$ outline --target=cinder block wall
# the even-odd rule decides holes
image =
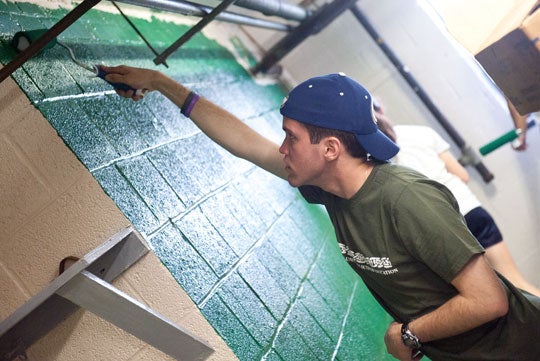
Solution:
[[[0,200],[0,320],[4,319],[58,276],[60,260],[68,256],[81,257],[101,244],[118,231],[130,225],[129,221],[65,144],[41,113],[30,104],[27,97],[12,79],[0,83]],[[48,361],[59,360],[170,360],[168,356],[94,315],[81,309],[26,351],[28,359]],[[218,335],[154,253],[148,253],[112,284],[172,321],[209,342],[216,351],[211,359],[216,361],[236,359],[233,353]]]
[[[322,208],[307,205],[292,187],[246,162],[233,157],[210,141],[164,97],[153,93],[137,104],[116,96],[109,85],[72,63],[65,49],[57,45],[27,62],[13,77],[28,98],[20,94],[10,79],[0,84],[1,120],[0,125],[2,161],[2,194],[7,206],[2,208],[1,270],[2,303],[0,317],[5,317],[55,277],[56,262],[68,254],[83,255],[128,223],[133,225],[150,244],[154,252],[127,274],[126,287],[151,305],[164,309],[183,327],[185,322],[217,348],[216,360],[342,360],[389,359],[382,340],[389,319],[341,257],[329,222]],[[285,92],[279,84],[259,86],[238,63],[231,51],[200,33],[168,60],[169,68],[161,70],[238,115],[251,126],[280,142],[281,119],[277,109]],[[129,336],[83,312],[68,320],[56,337],[47,337],[31,350],[41,360],[81,359],[152,360],[165,358]],[[87,13],[59,37],[86,63],[126,64],[154,68],[152,53],[122,17],[103,7]],[[5,64],[15,56],[7,43],[16,31],[50,27],[68,12],[65,8],[52,9],[26,3],[0,2],[1,62]],[[187,30],[188,26],[162,20],[161,14],[143,17],[132,16],[133,21],[155,48],[164,49]],[[226,27],[212,23],[209,31],[222,32]],[[240,47],[239,37],[229,40]]]

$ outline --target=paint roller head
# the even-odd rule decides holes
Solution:
[[[47,29],[35,29],[37,30],[22,31],[15,33],[11,42],[11,46],[15,49],[20,52],[26,49],[34,42],[38,39],[49,30]],[[44,46],[42,50],[44,49],[48,49],[52,47],[56,44],[56,38],[53,38],[48,44]]]

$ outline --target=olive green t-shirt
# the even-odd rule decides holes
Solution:
[[[300,187],[301,192],[308,202],[324,204],[334,226],[341,250],[346,260],[361,277],[380,304],[399,322],[404,322],[418,317],[435,309],[457,294],[456,289],[450,283],[472,256],[485,251],[467,228],[454,197],[446,187],[409,169],[389,164],[376,165],[360,190],[350,200],[343,199],[326,192],[317,187],[307,186]],[[425,344],[422,351],[433,360],[540,360],[540,347],[535,339],[540,329],[540,299],[531,297],[532,302],[509,283],[506,287],[511,307],[508,315],[461,335]]]

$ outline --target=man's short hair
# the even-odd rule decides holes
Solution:
[[[364,148],[359,144],[356,137],[353,133],[344,131],[320,127],[318,126],[302,123],[306,128],[308,132],[310,139],[311,144],[318,144],[323,138],[332,136],[338,138],[345,148],[351,156],[356,158],[367,159],[368,155]]]

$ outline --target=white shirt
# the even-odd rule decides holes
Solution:
[[[449,144],[436,132],[432,129],[426,126],[414,125],[396,125],[394,128],[400,150],[393,160],[397,164],[411,168],[444,185],[453,193],[459,205],[460,212],[464,215],[477,207],[481,206],[480,202],[470,189],[460,178],[453,174],[449,173],[446,169],[444,161],[438,155],[450,149]]]

